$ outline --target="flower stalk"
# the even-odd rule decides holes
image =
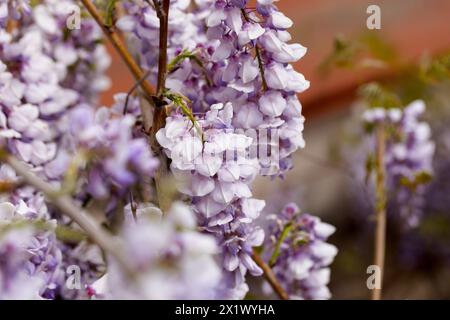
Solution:
[[[277,279],[273,271],[263,260],[259,255],[258,253],[254,251],[252,257],[252,258],[256,263],[264,272],[264,276],[275,292],[282,300],[289,300],[289,296]]]
[[[382,286],[384,274],[385,255],[386,245],[386,204],[387,200],[386,189],[386,171],[384,157],[385,157],[386,143],[386,136],[385,129],[383,124],[378,124],[376,130],[376,217],[375,215],[376,225],[374,241],[374,265],[378,266],[380,271],[380,287],[372,290],[372,300],[380,300],[382,296]]]
[[[33,187],[37,190],[43,193],[47,200],[54,204],[61,212],[76,222],[84,231],[90,239],[106,252],[114,257],[125,271],[131,275],[134,269],[124,254],[120,247],[120,243],[116,239],[101,228],[89,212],[82,208],[74,202],[70,196],[65,195],[40,178],[30,171],[30,168],[13,156],[2,150],[0,156],[1,161],[7,164],[14,169],[17,174],[22,177],[25,183]]]

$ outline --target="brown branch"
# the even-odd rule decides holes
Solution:
[[[169,27],[169,18],[170,0],[163,0],[162,5],[159,0],[155,0],[153,1],[160,23],[159,56],[157,82],[157,91],[158,103],[153,116],[153,122],[150,139],[151,139],[154,151],[157,154],[161,164],[155,174],[155,183],[159,207],[163,212],[167,212],[171,205],[171,198],[167,191],[168,187],[167,186],[169,173],[168,160],[161,149],[156,139],[156,133],[165,126],[167,114],[166,106],[163,102],[162,97],[164,93],[167,74],[168,57],[167,56]]]
[[[137,81],[138,81],[144,77],[144,73],[137,63],[133,58],[131,54],[127,49],[122,40],[114,28],[115,27],[110,27],[105,24],[100,14],[93,3],[89,0],[80,0],[94,19],[101,28],[110,41]],[[148,97],[154,97],[154,89],[148,81],[143,81],[140,85],[144,92]]]
[[[152,126],[153,119],[152,118],[152,112],[151,107],[155,108],[154,89],[149,82],[145,80],[146,78],[144,73],[125,46],[122,40],[112,25],[112,27],[110,27],[105,24],[100,14],[91,0],[81,0],[82,3],[103,31],[118,53],[122,60],[123,60],[134,77],[139,83],[150,105],[141,104],[141,111],[144,122],[144,127],[147,133]]]
[[[154,0],[155,10],[156,8],[157,15],[160,21],[160,27],[159,50],[159,55],[157,85],[157,96],[161,97],[164,92],[167,73],[168,57],[167,53],[168,47],[168,35],[169,19],[170,0],[163,0],[162,6],[159,0]]]
[[[262,259],[257,252],[254,251],[252,255],[253,260],[254,260],[259,267],[263,270],[264,274],[264,276],[273,289],[279,297],[283,300],[289,300],[289,296],[285,290],[283,288],[277,279],[273,271]]]
[[[125,101],[125,105],[123,111],[123,115],[127,114],[128,112],[128,110],[129,100],[132,94],[140,87],[142,82],[146,81],[146,79],[150,76],[151,72],[151,70],[148,70],[145,75],[134,84],[127,93],[127,95]]]
[[[376,288],[372,290],[372,300],[380,300],[382,293],[382,286],[384,274],[385,255],[386,229],[386,185],[385,187],[386,179],[386,170],[384,162],[386,137],[385,136],[385,129],[383,125],[378,125],[376,132],[376,208],[376,228],[374,240],[374,264],[380,268],[380,289]]]
[[[167,114],[165,106],[162,102],[162,96],[164,93],[166,83],[168,59],[167,53],[168,45],[168,36],[170,0],[163,0],[162,5],[159,0],[153,0],[155,9],[160,22],[159,47],[158,73],[157,78],[157,96],[160,104],[156,109],[153,118],[152,136],[154,137],[159,130],[160,129],[165,126],[165,122]]]
[[[114,257],[126,273],[132,275],[134,269],[125,255],[118,241],[99,226],[97,222],[93,219],[91,214],[74,202],[69,196],[62,194],[48,183],[41,179],[29,170],[30,168],[13,156],[2,150],[0,152],[0,160],[12,167],[17,174],[22,177],[25,183],[33,187],[37,190],[43,193],[45,197],[63,213],[73,220],[83,229],[90,239],[106,252]]]
[[[262,80],[262,88],[263,92],[267,91],[268,87],[267,82],[265,76],[264,64],[262,59],[261,50],[257,43],[256,45],[255,43],[255,51],[258,63],[260,73]]]
[[[261,50],[258,44],[256,42],[255,44],[255,55],[257,59],[260,74],[262,81],[262,88],[263,92],[267,91],[268,87],[267,82],[265,77],[264,64],[262,57]],[[246,22],[252,22],[249,16],[245,10],[246,9],[241,9],[241,12]]]

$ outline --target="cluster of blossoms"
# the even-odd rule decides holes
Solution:
[[[125,101],[125,95],[117,95],[116,104],[111,110],[104,108],[95,110],[94,106],[99,93],[109,85],[104,73],[110,61],[101,42],[101,31],[92,20],[83,20],[79,28],[71,31],[65,29],[67,18],[75,4],[71,1],[56,1],[48,0],[37,6],[26,16],[5,16],[5,18],[22,18],[20,33],[1,29],[0,48],[1,136],[5,139],[8,150],[27,163],[35,174],[57,186],[63,186],[68,172],[75,169],[76,177],[75,186],[76,197],[81,203],[90,198],[108,201],[104,208],[106,214],[129,200],[128,191],[145,179],[149,182],[158,163],[149,150],[147,139],[141,136],[135,127],[136,119],[133,115],[121,116]],[[32,230],[8,232],[2,239],[2,256],[5,260],[1,267],[2,278],[0,294],[2,298],[88,298],[93,295],[90,285],[101,276],[104,265],[101,251],[96,246],[83,242],[76,245],[64,243],[56,239],[55,230],[58,226],[72,223],[47,206],[42,194],[29,187],[21,187],[2,199],[2,224],[9,225],[20,222],[37,223],[45,222],[47,231]],[[176,228],[183,226],[179,220],[171,229],[174,243],[167,251],[174,250],[177,244],[187,255],[180,262],[194,269],[203,268],[213,260],[202,257],[215,252],[214,244],[202,234],[196,237],[194,232],[177,235]],[[81,269],[81,282],[87,286],[87,290],[71,290],[65,287],[66,268],[74,264]],[[210,278],[203,281],[204,286],[199,286],[199,297],[207,297],[206,285],[214,287],[220,277],[219,269],[212,264]],[[8,166],[2,164],[1,171],[1,180],[13,184],[21,181]],[[153,233],[156,229],[143,226],[124,232],[130,236]],[[190,292],[177,292],[175,298],[194,297]],[[127,108],[135,112],[137,100],[131,99]],[[192,276],[192,272],[182,273],[186,280],[197,282]],[[192,221],[181,206],[177,208],[187,221]],[[197,266],[188,258],[187,252],[197,259]],[[24,10],[9,3],[9,10]],[[146,249],[154,244],[152,240],[141,247]],[[167,289],[178,287],[180,278]],[[185,284],[184,288],[189,291],[194,285]],[[165,227],[165,236],[169,237],[169,230]],[[19,291],[27,283],[27,291]],[[161,272],[153,273],[163,279]],[[85,170],[86,174],[80,175],[80,170]],[[179,254],[173,251],[174,258]],[[21,237],[21,241],[13,242]]]
[[[139,136],[139,132],[134,131],[136,121],[135,117],[129,114],[125,116],[117,116],[115,109],[101,108],[96,110],[86,105],[75,108],[68,116],[68,125],[69,131],[64,140],[66,147],[60,154],[57,159],[62,158],[63,160],[58,162],[59,168],[66,170],[70,163],[64,163],[64,159],[69,161],[70,153],[76,153],[84,155],[89,161],[87,165],[86,176],[86,183],[83,187],[87,194],[97,200],[107,200],[106,215],[117,207],[118,202],[128,201],[130,191],[134,186],[138,186],[152,177],[159,164],[158,160],[153,156],[149,148],[147,139]],[[120,95],[116,106],[123,106],[120,102]]]
[[[293,25],[292,21],[279,11],[272,1],[257,1],[256,13],[246,8],[247,1],[216,1],[211,14],[206,20],[208,38],[218,43],[210,58],[212,79],[214,84],[206,99],[226,100],[233,103],[236,115],[232,124],[237,128],[261,130],[267,129],[278,138],[267,148],[279,154],[279,162],[261,163],[263,175],[281,175],[292,167],[290,155],[298,149],[304,147],[303,132],[304,118],[301,114],[301,106],[296,95],[309,88],[309,82],[299,73],[294,70],[291,64],[302,58],[307,50],[299,44],[289,44],[291,37],[287,30]],[[257,143],[261,145],[268,142],[263,140]]]
[[[366,124],[373,125],[381,123],[386,127],[387,135],[387,141],[385,159],[385,163],[388,176],[388,187],[392,192],[396,193],[396,205],[402,218],[409,227],[413,227],[417,226],[422,215],[424,204],[424,196],[426,192],[427,186],[433,171],[432,163],[435,150],[435,145],[431,138],[431,131],[430,127],[427,123],[420,120],[425,110],[425,105],[423,101],[414,101],[402,110],[398,109],[390,109],[376,108],[370,109],[364,113],[363,117]]]
[[[251,198],[251,184],[256,175],[282,175],[291,168],[290,155],[305,144],[302,135],[304,120],[296,94],[307,89],[310,83],[289,64],[298,61],[307,51],[300,44],[289,44],[291,37],[286,30],[292,26],[293,22],[282,14],[271,1],[258,1],[256,13],[246,8],[247,1],[172,1],[169,18],[169,61],[177,61],[167,78],[167,88],[188,98],[198,121],[195,125],[182,113],[175,111],[167,120],[167,125],[158,134],[158,140],[172,162],[171,169],[177,180],[181,180],[180,191],[189,196],[194,209],[198,216],[200,226],[216,235],[223,248],[223,263],[227,276],[224,286],[224,297],[242,298],[248,289],[244,279],[248,269],[252,275],[259,275],[262,271],[251,258],[252,247],[260,245],[264,236],[263,231],[252,224],[264,207],[264,201]],[[120,19],[117,24],[119,28],[128,33],[129,42],[138,45],[133,47],[142,67],[151,71],[155,82],[157,70],[159,23],[157,10],[143,1],[130,1],[125,3],[127,15]],[[231,159],[224,155],[232,153],[238,155]],[[252,154],[247,153],[249,148],[257,150]],[[264,158],[263,153],[271,155],[270,159]],[[201,137],[196,126],[200,127]]]
[[[266,239],[264,250],[275,274],[289,294],[291,299],[329,299],[331,295],[327,286],[330,279],[330,271],[329,267],[337,253],[336,247],[326,242],[329,236],[335,232],[335,227],[323,222],[319,218],[306,214],[301,214],[296,204],[287,204],[280,214],[269,216],[270,222],[268,229],[271,236]]]
[[[60,249],[58,248],[54,230],[57,224],[55,220],[48,220],[47,225],[48,231],[38,231],[33,224],[28,224],[32,218],[27,216],[29,213],[26,205],[23,201],[15,207],[12,203],[4,201],[0,205],[0,299],[25,299],[54,298],[54,292],[63,279],[64,275],[59,267],[62,262],[62,254]]]
[[[148,136],[140,129],[140,99],[119,94],[112,108],[97,108],[97,96],[110,84],[104,73],[111,62],[101,41],[101,31],[92,19],[83,19],[78,29],[68,30],[67,19],[77,9],[73,0],[45,0],[30,6],[27,0],[0,1],[0,136],[5,149],[27,165],[34,174],[72,197],[78,205],[91,207],[105,215],[98,219],[113,230],[122,230],[123,252],[136,271],[131,277],[113,257],[104,258],[99,247],[86,241],[65,242],[56,237],[58,227],[78,229],[74,223],[45,202],[43,193],[21,184],[21,180],[7,164],[0,167],[0,180],[16,188],[0,198],[0,297],[83,299],[87,298],[204,299],[216,298],[241,299],[248,293],[247,274],[258,276],[264,272],[252,258],[253,250],[264,243],[264,231],[254,223],[265,207],[265,201],[252,198],[251,186],[258,175],[282,176],[291,167],[290,155],[304,144],[302,133],[304,120],[296,94],[307,89],[310,84],[290,66],[307,52],[300,44],[289,44],[292,21],[283,15],[270,0],[258,0],[256,11],[246,8],[247,1],[201,0],[175,0],[170,3],[168,56],[170,60],[165,95],[182,97],[194,113],[193,117],[173,107],[164,127],[157,132],[156,138],[171,162],[169,167],[188,206],[175,202],[163,220],[161,211],[153,206],[152,179],[159,164],[149,149]],[[150,80],[156,81],[159,38],[159,20],[157,10],[148,0],[123,1],[126,15],[117,21],[117,26],[129,34],[128,40],[143,69],[150,71]],[[332,228],[305,214],[302,226],[310,235],[310,242],[301,249],[295,245],[296,255],[309,255],[314,264],[300,278],[302,292],[289,290],[293,297],[326,298],[325,268],[336,253],[323,243]],[[73,265],[80,267],[83,290],[72,290],[65,285],[66,268]],[[288,288],[293,283],[281,274],[281,255],[274,269]],[[7,229],[26,222],[37,228]],[[30,283],[22,295],[18,290],[26,282]],[[274,238],[280,235],[272,230]]]
[[[281,175],[292,167],[290,155],[305,144],[302,134],[305,118],[301,115],[302,107],[296,95],[309,87],[309,82],[299,73],[294,70],[291,64],[302,58],[306,52],[306,48],[298,44],[289,44],[291,37],[287,30],[293,25],[292,21],[283,15],[271,1],[257,1],[257,11],[253,12],[246,8],[247,1],[199,1],[182,1],[178,0],[171,3],[171,9],[176,11],[169,20],[169,58],[173,60],[187,51],[194,55],[196,59],[182,59],[170,73],[167,80],[168,89],[184,95],[190,100],[195,113],[206,113],[210,106],[219,103],[232,102],[234,109],[233,127],[237,129],[249,129],[270,131],[274,138],[268,142],[266,138],[255,142],[277,154],[279,160],[261,164],[261,173],[265,175]],[[128,15],[117,22],[120,29],[131,32],[131,42],[138,40],[141,45],[135,48],[144,69],[153,66],[155,75],[158,47],[157,36],[160,30],[156,10],[144,2],[132,1],[126,5]]]
[[[2,234],[0,241],[0,299],[4,300],[13,299],[38,299],[45,282],[44,278],[39,275],[31,274],[26,268],[31,265],[30,258],[30,254],[27,249],[33,239],[33,235],[31,230],[13,230]],[[6,205],[2,203],[2,208]]]
[[[57,155],[61,147],[61,137],[65,134],[64,123],[67,111],[88,98],[71,86],[76,82],[68,79],[75,78],[75,73],[94,84],[99,80],[104,83],[100,76],[102,68],[95,72],[92,66],[100,60],[98,56],[95,60],[91,54],[95,49],[104,47],[98,43],[99,32],[86,35],[83,43],[78,33],[78,40],[66,40],[64,29],[68,13],[67,4],[73,5],[73,1],[52,1],[48,0],[31,9],[22,1],[7,1],[7,14],[2,16],[5,20],[0,31],[0,120],[0,133],[8,150],[30,166],[31,170],[40,177],[56,185],[60,184],[64,172],[57,163]],[[25,253],[16,272],[21,275],[17,280],[22,282],[24,273],[31,277],[39,276],[41,286],[34,293],[35,297],[52,298],[58,295],[64,283],[63,258],[63,250],[56,238],[55,232],[58,222],[54,220],[53,213],[47,206],[41,193],[29,187],[21,187],[2,198],[1,205],[9,211],[8,222],[28,220],[31,224],[45,220],[48,231],[30,232],[31,240],[22,242],[18,250]],[[2,182],[16,183],[20,180],[8,166],[2,165],[0,170]],[[9,19],[19,19],[20,28],[5,28]],[[2,295],[8,296],[16,284],[10,283],[2,287]],[[101,85],[90,91],[93,95],[103,89]],[[74,65],[86,65],[84,73]],[[68,61],[69,53],[73,59]]]
[[[127,38],[142,68],[151,72],[149,78],[152,82],[156,83],[159,48],[159,32],[160,22],[156,10],[145,1],[141,0],[124,1],[124,8],[127,14],[118,20],[117,27],[128,34]],[[173,0],[170,4],[168,44],[167,56],[170,62],[184,52],[195,52],[202,55],[208,40],[204,31],[204,21],[214,0]],[[201,65],[182,60],[168,76],[166,84],[167,88],[191,98],[201,99],[202,92],[201,87],[206,84]]]
[[[135,219],[128,213],[122,232],[126,255],[132,262],[136,272],[134,277],[128,277],[112,257],[108,267],[108,272],[91,286],[88,291],[91,296],[103,299],[167,299],[174,300],[190,298],[195,299],[211,299],[215,297],[217,286],[221,279],[221,271],[214,258],[218,249],[213,237],[196,232],[197,224],[195,216],[187,205],[177,202],[172,205],[165,219],[161,218],[162,214],[160,210],[150,206],[137,211]]]
[[[252,145],[252,139],[242,134],[235,133],[231,125],[233,114],[233,107],[230,103],[213,105],[204,118],[197,121],[195,126],[186,118],[180,115],[175,115],[167,119],[167,125],[157,133],[158,142],[165,150],[168,157],[172,160],[171,169],[176,179],[180,191],[191,197],[193,208],[198,216],[199,225],[207,231],[214,234],[222,247],[223,262],[224,268],[227,272],[221,295],[231,298],[243,298],[249,289],[244,281],[247,271],[254,275],[261,275],[262,271],[251,258],[252,247],[261,245],[264,237],[262,229],[252,226],[253,219],[257,219],[265,205],[265,201],[253,199],[250,185],[260,170],[258,161],[247,156],[247,149]]]
[[[45,0],[31,10],[26,1],[10,1],[2,3],[0,38],[0,134],[7,149],[19,159],[26,163],[35,174],[56,186],[61,186],[70,158],[70,151],[66,150],[65,140],[69,112],[85,104],[94,103],[98,94],[108,86],[104,73],[110,62],[104,47],[100,42],[101,30],[90,20],[84,20],[81,24],[81,30],[66,30],[66,21],[75,3],[71,1]],[[59,295],[64,295],[65,266],[84,258],[79,249],[67,246],[56,239],[55,231],[58,226],[68,221],[60,220],[60,215],[47,205],[42,194],[30,187],[20,187],[2,197],[1,206],[7,214],[3,214],[3,224],[14,224],[27,222],[31,225],[45,223],[45,232],[40,228],[32,229],[16,249],[11,245],[11,255],[18,254],[22,260],[8,259],[13,263],[18,262],[12,269],[19,277],[6,276],[8,282],[0,290],[0,296],[14,296],[21,292],[11,291],[20,286],[25,276],[34,278],[29,281],[37,285],[28,287],[32,292],[23,291],[24,297],[54,298]],[[11,184],[20,183],[20,179],[6,164],[0,167],[2,182]],[[16,19],[18,26],[7,27],[9,19]],[[6,250],[10,246],[9,242],[5,242]],[[63,261],[70,256],[71,262]],[[15,278],[20,284],[14,284]],[[17,233],[12,232],[12,238]],[[7,265],[4,270],[10,270]]]

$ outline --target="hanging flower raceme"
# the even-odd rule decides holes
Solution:
[[[297,150],[304,147],[303,133],[304,118],[301,114],[301,105],[296,95],[306,90],[310,85],[302,75],[294,70],[291,64],[301,59],[306,52],[306,48],[298,44],[289,44],[291,37],[287,30],[293,25],[292,21],[281,13],[271,1],[258,1],[256,12],[246,8],[247,1],[231,1],[217,0],[211,14],[206,18],[207,32],[210,41],[217,44],[210,57],[210,67],[213,84],[205,98],[210,102],[226,100],[232,102],[235,108],[235,117],[232,124],[237,128],[253,129],[259,132],[269,133],[255,141],[261,148],[269,150],[272,155],[276,154],[276,161],[261,162],[261,173],[265,175],[281,175],[292,167],[290,155]]]
[[[2,300],[15,299],[41,299],[40,293],[45,284],[44,279],[38,276],[33,276],[26,272],[26,267],[30,256],[27,251],[24,242],[31,241],[31,232],[26,231],[12,231],[2,235],[0,239],[0,297]]]
[[[204,113],[208,111],[210,106],[218,103],[231,102],[236,110],[232,126],[250,131],[252,136],[257,136],[255,143],[272,155],[271,161],[261,161],[261,173],[265,175],[281,175],[292,167],[290,155],[304,146],[303,136],[304,118],[301,114],[301,105],[296,95],[309,87],[309,83],[301,74],[296,72],[290,64],[299,60],[306,52],[306,48],[298,44],[289,44],[291,37],[287,30],[292,26],[292,21],[286,17],[269,1],[257,2],[257,12],[253,12],[245,7],[246,1],[179,1],[171,2],[171,14],[169,18],[169,58],[171,62],[167,82],[167,88],[174,92],[181,93],[189,99],[194,112]],[[126,4],[128,15],[118,21],[118,27],[130,34],[130,42],[140,56],[141,67],[153,71],[153,82],[155,82],[157,70],[159,23],[156,10],[147,4],[133,1]]]
[[[227,276],[227,282],[223,284],[224,297],[236,297],[243,298],[246,292],[245,277],[247,271],[254,275],[261,275],[262,271],[251,258],[252,247],[261,245],[264,237],[262,230],[252,225],[253,220],[257,218],[265,205],[264,201],[253,199],[250,186],[259,171],[259,163],[248,156],[248,149],[252,144],[252,139],[243,134],[235,133],[231,125],[233,114],[233,106],[229,104],[219,104],[211,106],[211,111],[207,112],[204,118],[196,120],[194,124],[180,114],[175,114],[167,119],[167,125],[157,133],[158,142],[163,146],[168,157],[172,160],[171,169],[176,179],[179,190],[190,197],[194,210],[197,214],[199,223],[204,230],[214,234],[222,247],[224,269],[231,274]]]
[[[290,39],[286,29],[291,26],[271,20],[284,17],[271,3],[257,4],[261,14],[255,15],[244,8],[245,3],[218,1],[177,1],[172,3],[169,18],[169,47],[170,63],[167,86],[170,91],[183,94],[189,101],[189,105],[198,116],[195,126],[186,114],[174,114],[168,118],[166,127],[158,133],[157,138],[172,162],[171,170],[178,181],[185,181],[178,186],[182,192],[190,197],[202,227],[215,234],[224,249],[224,267],[230,274],[229,281],[223,288],[236,288],[228,293],[230,297],[243,297],[246,291],[245,276],[248,270],[256,276],[263,272],[251,259],[252,247],[259,245],[263,238],[262,230],[252,227],[250,223],[257,218],[264,207],[264,202],[251,198],[250,185],[257,174],[273,175],[283,173],[291,167],[289,157],[296,149],[304,145],[302,134],[304,118],[301,114],[301,106],[295,94],[306,89],[310,84],[288,64],[301,58],[306,51],[302,46],[287,43]],[[131,33],[130,44],[140,43],[134,49],[139,54],[142,67],[151,70],[156,74],[159,26],[157,11],[147,4],[133,1],[125,5],[128,15],[117,22],[120,29]],[[234,154],[233,159],[224,160],[225,156]],[[231,105],[222,106],[225,101],[230,101]],[[267,31],[268,37],[261,38]],[[257,152],[248,152],[250,148]]]
[[[328,299],[332,296],[327,286],[330,279],[330,271],[329,267],[337,253],[336,247],[326,242],[329,236],[335,232],[335,227],[323,222],[317,217],[306,214],[301,214],[299,208],[294,204],[287,204],[279,215],[269,216],[270,221],[267,238],[264,248],[265,255],[275,274],[292,299]]]
[[[428,124],[420,120],[425,110],[425,104],[421,101],[414,101],[402,110],[398,109],[388,109],[378,108],[370,109],[364,113],[363,117],[365,122],[371,127],[378,124],[382,124],[386,127],[387,133],[387,144],[385,158],[385,163],[388,175],[388,189],[396,194],[396,204],[400,215],[407,225],[411,227],[417,226],[420,221],[422,214],[424,203],[424,195],[426,191],[427,185],[431,178],[433,173],[432,163],[435,149],[435,145],[431,138],[431,130]]]

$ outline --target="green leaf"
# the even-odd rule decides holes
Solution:
[[[29,220],[22,219],[18,220],[14,220],[7,223],[0,223],[0,237],[12,230],[31,228],[39,232],[47,231],[51,231],[55,232],[57,239],[63,242],[74,243],[78,243],[88,238],[84,232],[68,227],[69,226],[56,225],[45,220]]]
[[[205,67],[204,66],[203,62],[201,60],[198,56],[196,52],[192,52],[188,50],[185,49],[170,62],[169,63],[167,67],[168,73],[175,71],[184,60],[188,59],[196,64],[201,68],[206,81],[208,86],[212,86],[212,82],[209,78]]]
[[[412,179],[411,179],[407,177],[402,177],[400,180],[400,184],[405,187],[409,188],[411,191],[415,191],[419,185],[422,185],[427,184],[431,182],[433,178],[432,174],[426,171],[422,171],[415,175],[416,176]]]
[[[431,83],[450,79],[450,54],[441,57],[436,59],[427,59],[423,61],[419,68],[419,77],[425,82],[431,82]]]
[[[396,56],[395,49],[376,33],[372,32],[366,32],[360,37],[359,41],[370,54],[375,58],[380,61],[387,62],[392,62]]]
[[[431,173],[424,171],[423,171],[418,174],[417,174],[415,179],[416,183],[421,184],[427,184],[431,182],[433,178],[433,176]]]
[[[385,68],[394,63],[395,62],[396,54],[394,48],[375,33],[371,32],[362,34],[360,37],[353,40],[349,40],[340,35],[336,36],[333,45],[333,50],[324,60],[319,67],[320,72],[325,73],[329,71],[331,67],[346,68],[353,68],[357,67],[364,68]]]
[[[386,88],[375,82],[371,82],[360,87],[359,92],[360,97],[366,101],[370,107],[379,107],[388,109],[395,108],[401,108],[403,104],[401,100],[398,95]]]
[[[57,226],[56,230],[55,231],[57,239],[63,242],[68,243],[79,243],[83,241],[88,239],[87,235],[83,232],[82,231],[71,228],[64,226]]]
[[[173,93],[168,90],[167,90],[163,93],[163,97],[166,98],[171,101],[182,110],[183,114],[191,121],[202,141],[204,141],[203,133],[201,128],[198,123],[189,105],[191,103],[189,99],[186,97],[178,93]]]
[[[367,186],[369,183],[369,181],[372,174],[375,169],[376,161],[374,154],[369,154],[366,160],[366,165],[365,163],[366,168],[365,183]]]
[[[191,59],[196,55],[188,50],[184,49],[181,53],[174,58],[173,58],[171,62],[169,62],[167,69],[169,73],[174,71],[184,60],[189,59]]]
[[[114,21],[115,6],[118,0],[109,0],[106,6],[105,21],[105,25],[108,27],[112,27],[114,23],[113,19]]]
[[[81,169],[85,168],[89,159],[89,155],[85,151],[80,149],[75,154],[72,158],[66,171],[63,182],[61,190],[61,194],[70,194],[76,189],[79,178],[80,170]]]
[[[325,59],[319,67],[319,72],[325,73],[329,71],[331,67],[336,66],[342,68],[347,68],[353,66],[353,61],[359,49],[356,43],[346,40],[342,35],[338,35],[334,40],[333,46],[333,50]]]

